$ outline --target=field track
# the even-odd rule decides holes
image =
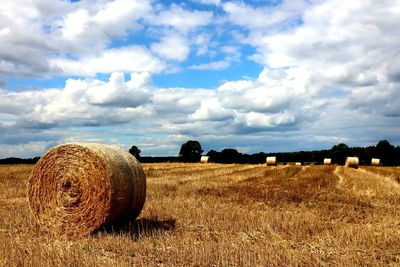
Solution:
[[[75,240],[44,233],[34,224],[30,216],[26,194],[26,182],[32,169],[32,165],[0,165],[0,266],[35,266],[39,265],[72,266],[271,266],[400,266],[400,168],[391,167],[362,167],[355,169],[338,166],[288,166],[268,167],[264,165],[163,163],[159,164],[142,164],[147,176],[148,190],[145,207],[137,222],[119,224],[102,230],[87,238]]]

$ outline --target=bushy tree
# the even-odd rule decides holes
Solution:
[[[395,147],[388,142],[390,141],[384,140],[380,140],[376,146],[375,149],[374,153],[376,156],[374,157],[377,157],[381,159],[381,163],[384,165],[396,165],[397,161],[395,153]]]
[[[227,149],[223,149],[220,154],[221,158],[222,159],[224,163],[239,163],[243,161],[245,161],[244,160],[241,153],[240,153],[235,149],[229,148],[225,148]]]
[[[136,146],[132,146],[129,150],[129,153],[133,155],[135,158],[139,159],[140,157],[141,150]]]
[[[331,157],[334,163],[343,164],[344,164],[345,160],[347,156],[351,156],[353,155],[348,155],[349,153],[349,148],[346,144],[342,143],[333,146],[331,150]]]
[[[186,162],[195,162],[199,161],[203,150],[200,143],[198,141],[192,140],[190,140],[183,144],[182,143],[180,150],[179,155],[185,163]]]

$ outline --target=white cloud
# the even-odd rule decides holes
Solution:
[[[2,39],[0,46],[0,76],[50,76],[60,74],[60,70],[67,69],[66,76],[72,73],[80,76],[93,75],[96,71],[89,71],[91,64],[103,63],[94,58],[110,56],[127,56],[129,60],[138,61],[138,56],[128,55],[136,52],[142,54],[144,59],[135,66],[126,63],[120,68],[114,64],[110,67],[96,67],[100,72],[127,71],[125,72],[157,69],[160,72],[160,67],[148,67],[156,62],[160,66],[159,60],[150,54],[145,48],[139,49],[134,45],[121,47],[119,51],[109,48],[110,44],[117,38],[124,38],[131,32],[140,28],[139,21],[145,17],[150,16],[153,11],[149,1],[137,1],[119,0],[108,2],[97,1],[96,6],[84,1],[77,3],[71,3],[67,1],[51,1],[47,0],[27,1],[22,5],[15,1],[3,0],[0,9],[0,13],[4,15],[0,19],[0,28]],[[136,67],[144,64],[144,68]]]
[[[124,72],[126,73],[147,71],[153,73],[158,73],[165,70],[165,64],[161,59],[172,60],[176,64],[187,59],[191,49],[192,42],[188,42],[187,38],[196,36],[198,28],[209,25],[212,21],[213,13],[182,8],[174,3],[168,7],[156,4],[150,0],[138,1],[123,0],[107,1],[96,0],[91,2],[83,1],[73,3],[66,1],[52,1],[46,0],[28,1],[22,6],[15,1],[3,0],[0,11],[3,15],[0,19],[0,35],[2,39],[0,46],[0,77],[12,76],[27,77],[51,77],[55,75],[66,75],[93,76],[100,73]],[[136,44],[129,39],[142,30],[152,39],[161,39],[158,43],[152,43],[149,39],[143,44]],[[178,66],[169,66],[168,70],[181,68]],[[207,49],[203,41],[201,50]],[[156,53],[151,53],[149,47]]]
[[[245,111],[278,112],[283,109],[288,109],[293,103],[297,104],[307,98],[308,83],[308,78],[306,73],[299,70],[287,70],[285,74],[287,76],[280,78],[275,77],[273,78],[269,77],[270,69],[265,69],[259,76],[257,80],[253,81],[247,80],[243,80],[228,82],[222,85],[217,89],[221,100],[224,106],[234,109]]]
[[[5,27],[1,29],[0,32],[0,36],[5,36],[9,34],[10,34],[10,28],[9,27]]]
[[[222,5],[224,10],[227,14],[229,20],[233,23],[249,29],[270,30],[274,30],[269,27],[280,23],[290,24],[292,20],[298,19],[307,6],[307,2],[303,0],[286,0],[277,6],[254,8],[244,3],[227,2]]]
[[[152,8],[149,1],[142,1],[120,0],[108,2],[97,12],[93,18],[93,21],[102,28],[104,32],[111,36],[122,36],[126,34],[125,30],[137,27],[135,22],[150,15],[152,11]]]
[[[241,55],[240,50],[238,46],[223,46],[219,48],[224,55],[224,59],[222,60],[213,61],[201,64],[193,65],[189,66],[189,69],[202,70],[222,70],[227,69],[231,66],[232,62],[239,62],[241,57]],[[208,50],[208,46],[204,46],[198,50],[198,55],[200,55],[204,54],[209,51]]]
[[[45,152],[48,147],[48,143],[43,141],[38,141],[40,142],[27,142],[29,143],[14,145],[16,144],[0,144],[0,158],[15,157],[27,158],[28,157],[36,157],[41,155]]]
[[[186,10],[176,4],[172,4],[168,10],[164,10],[159,13],[157,17],[151,18],[149,22],[155,25],[160,25],[164,26],[171,27],[183,33],[186,33],[197,28],[201,26],[205,26],[211,23],[212,18],[213,14],[211,12],[201,11],[194,11]]]
[[[154,73],[161,72],[165,67],[164,63],[154,56],[153,56],[151,52],[145,48],[140,46],[129,46],[117,49],[109,49],[97,55],[93,55],[76,60],[70,59],[58,59],[56,58],[51,60],[51,65],[53,68],[60,69],[63,74],[72,75],[78,75],[93,76],[99,73],[124,72],[149,72]]]
[[[221,0],[194,0],[192,1],[207,5],[214,5],[219,6],[221,2]]]
[[[47,103],[47,99],[51,99],[57,95],[58,90],[54,89],[47,89],[49,90],[37,91],[9,92],[5,90],[0,90],[0,113],[9,114],[14,115],[15,120],[19,116],[23,116],[24,114],[28,114],[34,111],[36,105],[43,105]],[[27,105],[28,102],[31,105]]]
[[[301,149],[329,147],[338,141],[345,141],[352,145],[371,145],[378,138],[393,138],[399,145],[400,91],[400,29],[400,6],[398,1],[388,0],[379,2],[370,0],[340,1],[285,1],[276,5],[253,4],[249,2],[198,0],[204,4],[215,4],[215,12],[196,11],[189,3],[167,6],[163,3],[151,1],[82,1],[75,3],[47,0],[27,1],[22,5],[16,1],[4,0],[0,6],[0,80],[1,86],[10,90],[0,90],[0,134],[2,142],[12,147],[9,143],[56,142],[69,139],[112,140],[139,140],[155,154],[159,143],[162,153],[169,154],[188,138],[206,139],[206,146],[213,148],[232,146],[255,150],[295,148]],[[220,70],[230,67],[229,71],[222,72],[221,80],[229,80],[216,88],[165,88],[151,84],[151,76],[172,70],[184,72],[189,69]],[[64,88],[15,92],[7,80],[12,77],[50,77],[59,74],[80,76],[68,80]],[[112,73],[108,82],[88,77]],[[240,78],[245,75],[254,77],[256,68],[264,68],[257,78]],[[32,145],[27,151],[40,151],[41,147]],[[253,59],[259,66],[241,64]],[[82,126],[94,131],[87,135],[83,134]],[[131,78],[125,79],[125,73],[132,73]],[[235,73],[236,67],[246,73]],[[125,139],[127,131],[133,139]],[[206,75],[195,79],[208,79]]]
[[[116,0],[111,2],[99,3],[89,6],[82,4],[79,5],[77,9],[65,15],[61,27],[63,35],[66,39],[71,40],[76,44],[84,43],[93,45],[97,42],[101,42],[104,47],[113,37],[121,37],[126,36],[128,30],[136,29],[140,27],[137,21],[152,15],[152,8],[149,1]]]
[[[246,114],[245,118],[245,122],[248,127],[261,128],[265,128],[288,124],[296,122],[295,121],[295,115],[288,112],[276,113],[277,114],[268,115],[256,112],[250,112]]]
[[[234,117],[234,112],[226,109],[221,105],[220,101],[216,98],[210,98],[212,99],[203,100],[199,109],[197,109],[194,113],[189,115],[189,119],[196,120],[222,121],[230,119]]]
[[[188,42],[182,35],[178,34],[171,33],[167,33],[161,40],[159,43],[155,43],[151,45],[151,50],[156,54],[167,60],[183,61],[188,57],[190,50],[190,46],[189,48]]]
[[[27,128],[36,128],[40,129],[44,128],[63,127],[87,125],[104,125],[126,123],[138,119],[136,118],[150,116],[154,110],[150,107],[143,107],[151,101],[151,94],[149,93],[150,79],[148,73],[132,73],[130,81],[125,81],[123,73],[113,73],[107,83],[99,80],[80,80],[68,79],[64,89],[57,89],[37,91],[28,91],[17,93],[1,91],[2,97],[0,101],[0,112],[11,114],[7,119],[13,121],[9,126]],[[30,106],[25,104],[30,102]]]
[[[302,15],[302,24],[279,33],[269,31],[268,21],[263,25],[256,22],[247,24],[250,32],[242,41],[255,47],[258,52],[251,57],[256,61],[273,68],[286,69],[296,74],[291,78],[307,77],[311,102],[317,98],[332,97],[346,98],[351,96],[351,101],[341,100],[348,103],[348,108],[362,110],[363,112],[378,113],[384,116],[400,114],[397,101],[397,83],[396,59],[399,55],[398,48],[400,41],[398,28],[392,26],[400,22],[399,11],[399,4],[395,1],[387,1],[380,3],[373,1],[359,1],[341,2],[329,0],[315,3],[307,8]],[[228,4],[223,6],[230,15],[234,12],[242,12],[245,19],[254,16],[262,16],[263,8],[249,8],[239,9],[237,4]],[[244,26],[244,22],[239,19],[237,23]]]
[[[87,25],[89,21],[89,15],[87,11],[83,9],[80,9],[67,15],[66,16],[64,20],[64,25],[62,29],[63,36],[67,39],[72,39],[82,34],[88,26]]]
[[[89,87],[87,91],[86,95],[88,99],[88,103],[96,105],[105,106],[118,106],[135,108],[147,102],[150,97],[150,95],[144,87],[148,84],[145,83],[149,81],[148,77],[148,73],[140,74],[133,74],[130,81],[126,83],[123,73],[113,73],[110,78],[108,83],[99,83]],[[136,79],[138,80],[136,84]]]
[[[230,66],[230,62],[226,60],[222,60],[220,61],[215,61],[207,63],[196,65],[191,66],[189,67],[190,69],[203,70],[221,70],[226,69]]]
[[[187,121],[187,115],[195,112],[201,103],[202,99],[209,99],[215,95],[215,91],[198,88],[161,88],[154,91],[152,102],[157,113],[161,116],[165,116],[167,120],[173,122],[178,121],[183,122]]]
[[[231,60],[237,61],[239,60],[241,55],[240,51],[240,47],[236,46],[228,45],[221,47],[221,51],[227,55],[228,55]]]
[[[196,45],[197,49],[197,56],[200,56],[205,54],[209,51],[209,47],[211,39],[211,38],[210,34],[206,34],[202,33],[203,34],[195,34],[197,35],[192,38],[193,39],[193,43]]]

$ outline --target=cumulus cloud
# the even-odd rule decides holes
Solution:
[[[83,9],[80,9],[76,11],[67,15],[66,16],[64,20],[64,24],[62,28],[62,32],[63,36],[67,39],[71,39],[75,38],[84,33],[87,24],[90,17],[87,11]]]
[[[124,73],[113,73],[110,78],[108,83],[100,83],[90,87],[87,91],[88,103],[96,105],[123,107],[129,107],[134,108],[144,104],[149,100],[150,96],[143,88],[149,80],[149,76],[148,73],[131,75],[132,78],[129,83],[125,83]],[[138,80],[136,83],[136,79]]]
[[[201,103],[202,99],[208,99],[215,95],[215,91],[199,88],[158,88],[157,90],[153,91],[154,93],[152,98],[152,102],[157,113],[161,116],[166,116],[167,121],[169,121],[173,123],[178,122],[187,122],[187,115],[192,113],[197,110]]]
[[[43,0],[26,2],[23,6],[14,1],[5,0],[0,7],[0,11],[3,15],[0,19],[0,34],[2,38],[0,45],[0,76],[25,76],[54,75],[66,70],[65,74],[87,75],[86,69],[92,68],[92,63],[96,63],[93,58],[100,55],[118,56],[114,50],[106,51],[113,38],[126,36],[128,31],[140,27],[137,21],[151,13],[151,6],[149,1],[139,1],[118,0],[102,4],[100,0],[95,6],[85,2],[73,3],[66,1],[53,1]],[[83,59],[82,62],[67,61],[64,56]],[[143,62],[149,60],[149,53],[144,53]],[[127,49],[132,51],[127,47],[118,53],[125,55]],[[119,68],[109,70],[100,69],[100,71],[119,71]],[[126,66],[123,70],[129,69],[134,70]],[[137,53],[134,59],[138,60]],[[55,62],[65,64],[55,64]]]
[[[250,111],[252,112],[247,113],[245,117],[245,122],[248,127],[255,128],[271,128],[277,125],[284,125],[294,123],[295,119],[294,113],[293,115],[288,112],[277,113],[270,115],[268,115],[256,112]]]
[[[260,74],[257,80],[243,80],[227,82],[222,85],[217,89],[223,104],[227,107],[239,110],[245,112],[251,111],[266,112],[278,112],[284,109],[289,109],[292,104],[298,104],[304,101],[308,88],[307,80],[307,75],[299,70],[291,70],[283,71],[282,77],[276,75],[268,69],[264,69]],[[273,79],[268,75],[273,75]]]
[[[43,141],[38,141],[40,142],[29,142],[25,144],[17,144],[19,145],[11,144],[0,144],[0,158],[15,157],[27,158],[28,157],[36,157],[42,155],[48,148],[48,143],[47,143]]]
[[[125,81],[123,73],[113,73],[107,83],[99,80],[77,80],[71,79],[67,80],[64,88],[58,89],[35,91],[28,91],[16,93],[1,91],[2,96],[0,103],[2,108],[0,112],[10,114],[15,117],[14,121],[16,126],[26,128],[36,128],[40,129],[86,125],[88,126],[116,124],[129,122],[135,120],[135,118],[148,116],[153,112],[151,108],[142,107],[151,101],[151,96],[148,90],[150,79],[148,73],[132,73],[130,81]],[[30,105],[26,105],[29,101]]]
[[[197,27],[204,26],[210,24],[213,16],[211,12],[203,11],[194,11],[186,10],[180,6],[173,3],[168,10],[163,10],[155,17],[150,18],[149,23],[155,25],[159,25],[170,28],[175,29],[183,33],[187,33],[192,30],[196,29]]]
[[[189,119],[196,120],[222,121],[225,120],[235,117],[233,112],[226,109],[221,105],[220,101],[216,98],[210,98],[212,99],[203,100],[199,109],[197,109],[194,113],[189,115]]]
[[[219,6],[221,2],[221,0],[192,0],[194,1],[202,4],[209,5],[214,5]]]
[[[222,70],[227,68],[230,66],[230,62],[227,60],[222,60],[220,61],[215,61],[207,63],[195,65],[193,65],[189,67],[190,69],[201,70]]]
[[[188,42],[182,35],[173,33],[168,33],[162,37],[160,43],[155,43],[151,45],[151,50],[156,54],[160,56],[165,59],[172,60],[181,61],[185,60],[188,56],[190,49]]]
[[[0,90],[0,113],[9,114],[17,116],[22,116],[20,115],[28,114],[34,110],[36,105],[42,105],[47,103],[48,99],[52,99],[58,92],[58,90],[50,89],[49,90],[37,91],[9,92],[5,90]],[[27,105],[27,103],[31,103],[31,105]]]
[[[394,116],[398,113],[397,104],[396,84],[397,80],[396,61],[400,39],[394,35],[395,28],[391,27],[399,22],[398,5],[395,1],[386,1],[385,4],[372,1],[354,1],[343,3],[335,1],[322,1],[308,7],[304,11],[300,3],[297,10],[303,11],[301,24],[279,33],[266,31],[268,25],[248,24],[249,33],[242,41],[253,45],[257,52],[251,57],[256,61],[274,68],[280,69],[284,68],[295,73],[295,78],[308,77],[308,83],[313,86],[309,90],[314,98],[326,96],[327,92],[331,92],[330,96],[352,97],[350,102],[343,98],[343,102],[348,102],[348,108],[360,109],[366,112]],[[235,12],[247,12],[256,16],[261,16],[263,8],[255,8],[240,10],[236,4],[227,4],[223,7],[229,15]],[[274,12],[285,9],[278,7]]]
[[[129,31],[136,30],[141,28],[139,21],[151,15],[152,9],[149,1],[139,1],[118,0],[110,2],[104,2],[98,1],[94,6],[79,2],[72,11],[63,16],[59,23],[60,30],[56,29],[54,31],[55,35],[59,31],[61,31],[61,38],[69,43],[77,52],[82,51],[89,52],[94,48],[100,50],[106,48],[109,43],[115,38],[121,38],[126,36]]]
[[[0,7],[0,80],[4,81],[0,93],[0,136],[5,150],[10,151],[12,143],[34,143],[26,151],[41,150],[45,141],[46,145],[69,139],[136,141],[154,154],[170,154],[189,138],[202,140],[206,149],[216,149],[227,146],[243,148],[243,152],[256,152],[264,149],[279,150],[328,148],[338,142],[347,142],[351,145],[368,145],[383,137],[400,142],[398,126],[400,115],[400,73],[399,2],[392,0],[382,1],[283,1],[271,4],[249,2],[204,0],[194,2],[215,7],[202,6],[206,11],[195,10],[189,3],[177,5],[151,1],[81,1],[77,3],[47,0],[29,1],[22,7],[14,1],[4,0]],[[171,69],[182,71],[205,70],[202,74],[220,69],[222,82],[215,88],[170,88],[151,82],[151,76],[164,74]],[[10,86],[9,77],[49,77],[61,74],[82,77],[68,78],[66,84],[57,88],[15,92]],[[257,64],[258,72],[243,64],[250,60]],[[245,74],[235,72],[236,67],[245,69]],[[99,79],[99,74],[111,77],[107,80]]]
[[[209,52],[209,47],[211,40],[211,36],[210,34],[202,33],[201,34],[197,34],[192,38],[192,42],[193,42],[197,49],[196,55],[199,56],[207,54],[208,50]]]
[[[289,24],[294,20],[298,20],[307,6],[308,6],[307,1],[301,0],[285,0],[277,6],[268,6],[255,8],[244,3],[227,2],[222,5],[223,9],[227,14],[229,20],[233,23],[252,30],[257,29],[262,31],[271,30],[271,26],[279,24]]]
[[[121,36],[125,35],[127,30],[138,27],[136,22],[140,19],[147,17],[152,11],[152,8],[149,1],[146,0],[144,1],[116,0],[118,1],[106,2],[94,16],[93,19],[94,23],[100,27],[107,35],[112,36]]]
[[[60,69],[65,74],[82,76],[93,76],[99,73],[124,72],[143,72],[143,71],[155,73],[160,72],[165,69],[165,64],[156,57],[147,49],[141,46],[127,46],[127,47],[111,49],[102,52],[97,55],[92,55],[81,58],[79,60],[69,59],[60,59],[58,58],[52,59],[50,63],[53,68]]]

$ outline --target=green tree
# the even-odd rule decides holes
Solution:
[[[133,155],[135,158],[139,159],[140,157],[141,150],[136,146],[132,146],[129,150],[129,153]]]
[[[180,150],[179,155],[185,163],[186,162],[195,162],[199,161],[203,150],[200,143],[198,141],[192,140],[190,140],[183,144],[182,143]]]
[[[351,156],[353,155],[348,155],[350,149],[349,148],[346,144],[342,143],[333,146],[331,150],[331,157],[334,163],[343,164],[345,163],[345,160],[347,156]]]
[[[395,147],[388,142],[390,141],[384,140],[380,140],[376,146],[375,149],[375,156],[381,159],[381,163],[384,165],[396,165],[396,162]]]

